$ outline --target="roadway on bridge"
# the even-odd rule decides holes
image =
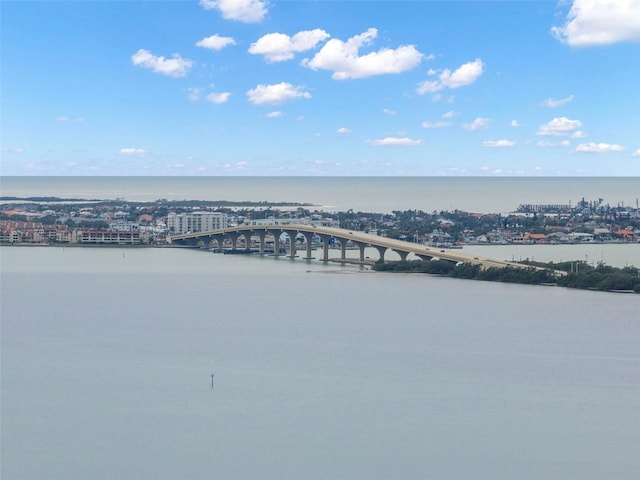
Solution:
[[[260,233],[281,234],[285,232],[294,232],[312,234],[322,237],[331,237],[337,239],[341,243],[350,241],[358,245],[364,245],[374,247],[378,249],[390,249],[402,255],[412,254],[422,258],[436,258],[450,261],[477,264],[483,268],[498,267],[532,268],[529,266],[520,264],[515,262],[503,261],[465,253],[454,250],[429,247],[420,244],[369,234],[363,232],[331,227],[287,224],[283,225],[250,226],[244,225],[206,232],[199,232],[177,235],[170,237],[170,243],[185,243],[232,234],[237,235],[251,235]]]

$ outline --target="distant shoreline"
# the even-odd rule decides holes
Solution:
[[[319,206],[310,203],[288,202],[256,201],[203,200],[176,200],[158,199],[154,201],[133,201],[120,198],[118,199],[98,199],[50,197],[48,196],[40,197],[32,196],[28,197],[8,196],[0,196],[0,204],[4,203],[8,204],[15,203],[58,204],[74,204],[78,205],[87,204],[95,205],[96,203],[109,204],[125,202],[132,205],[165,204],[180,207],[196,205],[198,206],[233,207],[317,207]]]

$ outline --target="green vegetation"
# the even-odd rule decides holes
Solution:
[[[546,264],[552,268],[569,272],[568,275],[558,279],[558,284],[565,287],[597,290],[606,291],[633,291],[640,294],[640,269],[630,266],[631,267],[618,268],[601,264],[593,266],[585,262],[564,262],[557,264]]]
[[[479,265],[473,265],[468,263],[456,264],[442,260],[431,261],[416,260],[399,262],[377,263],[374,267],[375,271],[423,273],[466,279],[513,283],[555,285],[572,288],[586,289],[604,291],[622,291],[640,293],[640,269],[633,267],[618,268],[602,265],[594,267],[589,265],[585,262],[566,262],[555,264],[529,263],[531,268],[516,268],[512,267],[481,269]],[[553,271],[565,271],[569,273],[563,276],[555,275]],[[545,270],[533,268],[542,266]]]

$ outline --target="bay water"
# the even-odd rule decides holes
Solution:
[[[189,249],[127,248],[1,247],[1,311],[2,479],[10,479],[357,479],[635,479],[640,468],[640,296],[459,280],[420,275],[375,273],[355,267],[284,258],[223,255]]]
[[[635,479],[640,468],[640,296],[449,279],[423,275],[376,273],[356,267],[286,258],[222,255],[189,249],[161,248],[0,247],[0,392],[1,398],[0,477],[4,479],[425,479]],[[570,203],[582,198],[632,204],[640,195],[638,179],[386,179],[62,177],[1,177],[2,196],[58,196],[66,198],[124,198],[131,201],[152,201],[158,198],[311,202],[328,209],[388,212],[396,209],[510,211],[522,203]],[[623,266],[640,264],[637,245],[541,247],[530,250],[484,250],[501,247],[468,246],[483,255],[501,259],[584,260]]]

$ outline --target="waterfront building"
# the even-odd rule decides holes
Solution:
[[[548,240],[547,235],[540,233],[530,233],[525,236],[525,242],[531,244],[543,244],[548,243]]]
[[[105,244],[130,245],[137,245],[141,243],[141,236],[139,231],[132,231],[128,232],[124,231],[92,230],[74,230],[71,237],[71,243],[102,245]]]
[[[568,236],[571,243],[591,243],[595,241],[595,237],[592,233],[576,232],[572,232],[568,234]]]
[[[0,243],[18,243],[22,241],[23,237],[23,233],[20,230],[8,228],[0,230]]]
[[[215,212],[196,211],[198,212],[177,214],[174,212],[169,213],[167,224],[169,231],[174,234],[184,234],[192,232],[209,231],[216,230],[229,227],[229,223],[227,214]]]

